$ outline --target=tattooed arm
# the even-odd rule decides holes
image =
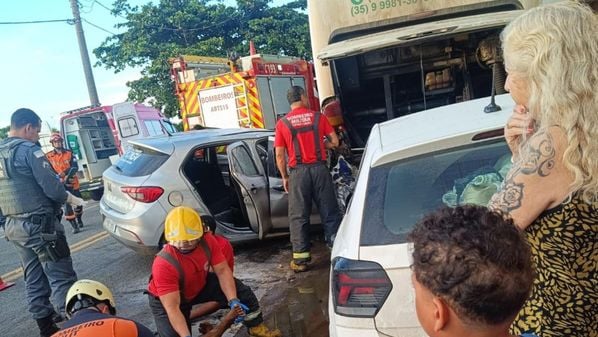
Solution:
[[[493,196],[489,204],[490,208],[502,211],[510,215],[518,226],[523,229],[530,225],[544,210],[557,206],[566,198],[571,180],[562,162],[562,153],[566,140],[564,132],[556,127],[544,131],[540,131],[529,138],[520,159],[514,163],[506,178],[500,191]]]

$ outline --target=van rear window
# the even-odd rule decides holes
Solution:
[[[150,175],[164,163],[169,157],[168,155],[163,153],[146,148],[137,146],[129,146],[125,153],[113,166],[114,169],[118,171],[122,175],[132,177],[136,177]]]

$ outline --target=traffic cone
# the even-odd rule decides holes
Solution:
[[[3,281],[1,277],[0,278],[0,291],[2,291],[15,285],[14,283],[6,283]]]

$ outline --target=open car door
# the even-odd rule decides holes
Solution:
[[[248,140],[232,143],[227,148],[227,154],[229,162],[229,166],[232,178],[239,188],[244,205],[247,211],[247,216],[251,227],[254,232],[258,233],[259,239],[263,239],[273,226],[270,217],[270,202],[267,177],[258,169],[257,156],[252,153],[251,149],[255,147],[255,141]]]

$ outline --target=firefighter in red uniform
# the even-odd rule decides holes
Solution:
[[[201,216],[205,231],[204,236],[212,236],[215,240],[220,248],[226,261],[232,272],[234,272],[234,251],[230,241],[223,236],[215,233],[216,227],[216,223],[212,217],[206,216],[208,217]],[[217,311],[220,307],[217,301],[210,301],[193,306],[190,315],[190,319],[193,320]]]
[[[311,260],[309,235],[312,198],[317,203],[324,229],[327,245],[331,247],[341,218],[330,173],[326,165],[326,150],[338,147],[339,140],[334,130],[325,116],[308,108],[309,104],[308,98],[303,88],[295,85],[288,91],[287,98],[292,110],[277,122],[275,132],[275,141],[276,163],[282,177],[284,189],[289,193],[289,212],[290,234],[293,252],[293,256],[290,265],[291,269],[296,272],[302,272],[307,270],[307,263]],[[287,173],[286,155],[288,155],[288,161],[289,173]]]
[[[103,284],[99,282],[91,280],[79,280],[72,285],[67,294],[66,299],[66,311],[67,315],[70,319],[64,323],[61,330],[51,337],[67,337],[71,336],[84,337],[94,337],[98,336],[107,337],[153,337],[154,335],[148,328],[135,321],[114,316],[116,313],[115,302],[111,291]]]
[[[233,276],[219,245],[212,235],[204,235],[203,223],[197,212],[189,207],[179,206],[172,209],[166,217],[164,235],[167,242],[154,260],[152,267],[152,273],[148,287],[149,303],[159,335],[163,337],[180,337],[191,336],[190,310],[193,305],[212,301],[218,302],[221,309],[230,307],[233,311],[239,306],[245,313],[239,318],[248,329],[249,335],[261,337],[281,337],[280,330],[269,330],[264,323],[257,298],[251,289]],[[215,272],[209,272],[210,268]]]
[[[50,142],[55,149],[46,154],[47,158],[54,170],[65,185],[66,190],[78,197],[81,198],[80,187],[76,173],[78,169],[78,166],[76,158],[72,151],[64,148],[63,145],[63,138],[57,133],[53,133],[50,139]],[[83,225],[82,218],[83,206],[76,206],[73,208],[68,202],[65,206],[65,219],[69,221],[73,229],[73,233],[78,233]]]

